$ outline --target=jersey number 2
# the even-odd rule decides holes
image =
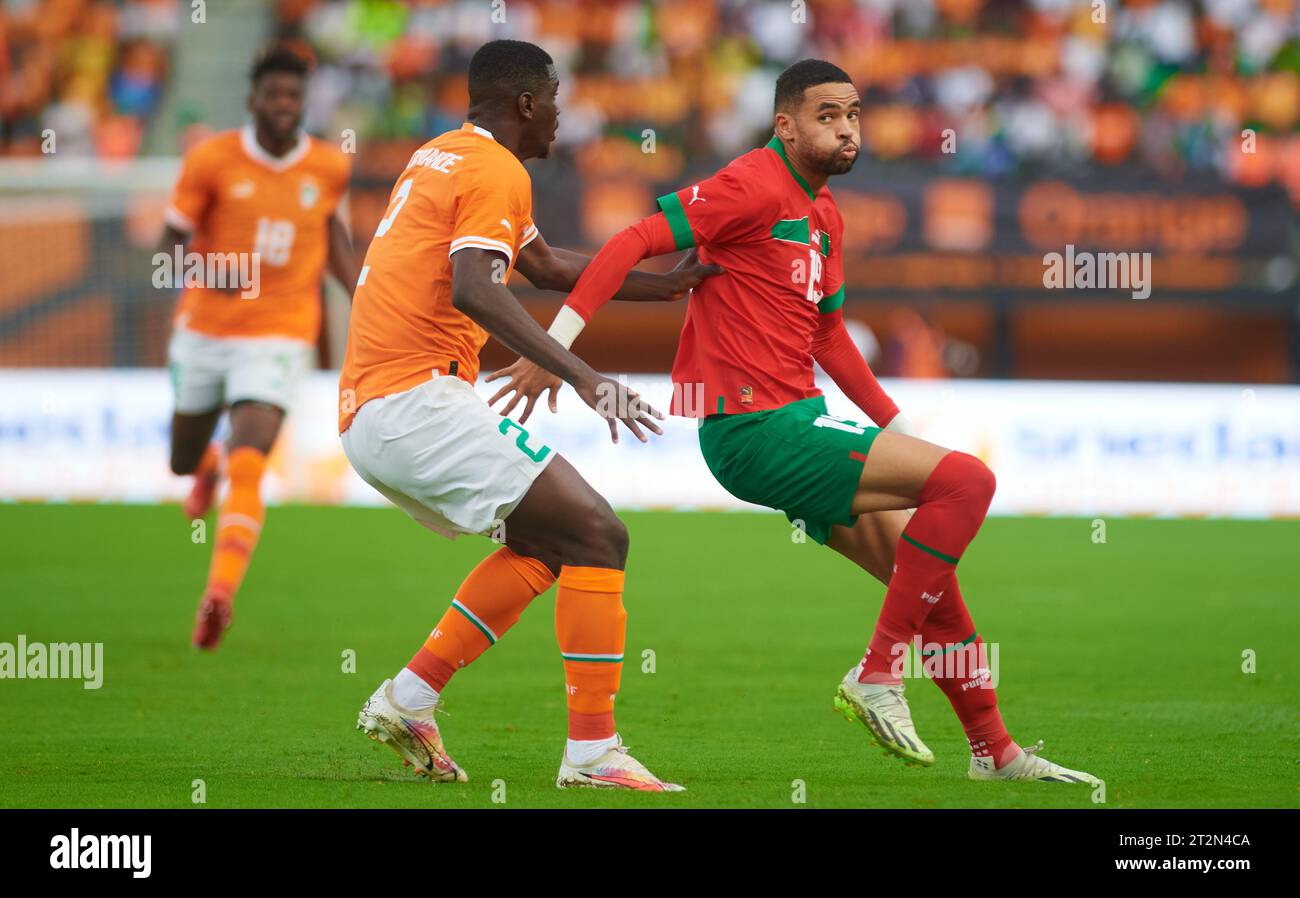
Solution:
[[[530,434],[520,425],[509,419],[503,419],[499,426],[499,432],[506,436],[511,429],[519,430],[519,434],[516,440],[516,446],[527,456],[535,462],[541,462],[551,451],[549,446],[543,445],[537,450],[532,449],[526,444]]]
[[[413,178],[409,178],[401,183],[394,197],[391,209],[379,223],[374,234],[375,238],[383,237],[391,228],[397,216],[409,197],[413,182]]]

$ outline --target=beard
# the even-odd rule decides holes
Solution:
[[[817,160],[818,169],[823,173],[829,175],[838,175],[846,173],[851,170],[857,160],[857,155],[847,159],[840,154],[847,147],[856,145],[849,142],[843,142],[831,152]]]
[[[287,125],[281,125],[279,118],[269,116],[259,122],[265,133],[278,142],[288,142],[296,135],[301,124],[301,117],[295,118]]]

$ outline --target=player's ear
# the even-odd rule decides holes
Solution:
[[[523,120],[530,120],[534,117],[536,102],[532,93],[525,91],[518,96],[517,101],[517,110]]]
[[[795,135],[793,117],[785,111],[777,111],[775,116],[774,129],[776,136],[784,140],[791,140]]]

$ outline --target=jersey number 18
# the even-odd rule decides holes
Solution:
[[[295,235],[295,227],[291,221],[260,218],[257,223],[257,228],[254,246],[254,252],[269,265],[276,267],[283,267],[288,264]]]

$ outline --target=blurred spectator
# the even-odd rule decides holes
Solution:
[[[119,157],[138,154],[147,123],[158,112],[168,68],[169,49],[180,27],[181,6],[178,0],[6,0],[0,7],[0,154],[31,155],[42,152],[43,132],[53,130],[59,154]]]
[[[946,339],[941,330],[932,324],[918,311],[909,307],[899,307],[892,315],[890,334],[886,345],[884,373],[890,376],[917,378],[944,378],[950,375],[944,357]]]

